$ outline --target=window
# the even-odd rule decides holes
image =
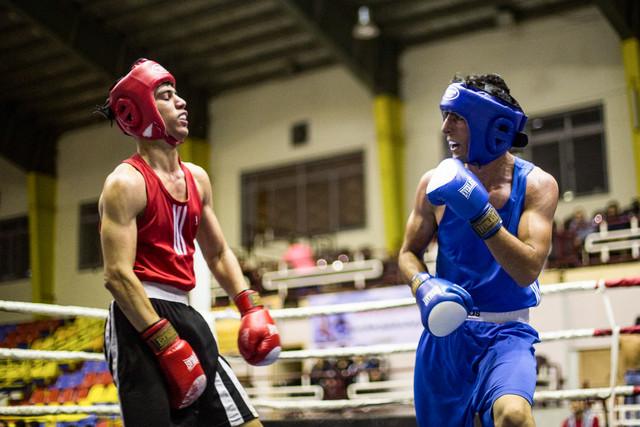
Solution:
[[[294,236],[325,234],[350,229],[363,227],[365,223],[363,152],[350,154],[301,164],[296,164],[258,172],[242,174],[242,238],[244,247],[251,247],[257,236],[271,235],[275,238],[288,238]]]
[[[546,116],[529,118],[525,131],[529,136],[529,143],[527,147],[518,150],[514,149],[514,153],[521,153],[522,157],[529,160],[554,176],[558,182],[561,196],[567,197],[608,192],[608,186],[606,164],[606,150],[604,136],[604,122],[602,105]]]
[[[80,216],[79,221],[80,225],[79,236],[79,248],[78,269],[91,269],[101,267],[103,263],[99,230],[99,221],[98,202],[93,202],[80,206]]]
[[[30,277],[30,256],[29,241],[28,216],[0,221],[0,281],[3,282],[27,278]]]

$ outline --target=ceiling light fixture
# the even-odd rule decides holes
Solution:
[[[352,32],[352,36],[356,39],[361,40],[367,40],[372,39],[378,36],[380,32],[379,28],[372,22],[369,9],[367,6],[361,6],[358,11],[358,21],[354,27]]]

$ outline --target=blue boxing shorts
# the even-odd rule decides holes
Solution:
[[[500,324],[468,320],[449,336],[438,338],[424,331],[418,344],[414,377],[414,392],[417,421],[420,426],[474,426],[474,414],[478,413],[484,427],[493,427],[492,404],[501,396],[511,394],[523,396],[531,405],[536,384],[536,362],[533,344],[540,342],[537,332],[529,324],[513,321]]]

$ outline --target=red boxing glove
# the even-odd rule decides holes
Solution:
[[[141,333],[141,337],[146,341],[156,354],[161,368],[170,387],[170,406],[176,409],[181,409],[187,407],[197,400],[206,388],[207,380],[197,356],[187,341],[180,339],[176,331],[167,319],[162,318]]]
[[[240,352],[245,360],[251,365],[264,366],[273,363],[279,356],[281,349],[280,339],[277,328],[268,312],[263,306],[258,292],[251,290],[244,290],[233,299],[239,310],[242,317],[241,325],[238,337],[238,345]]]

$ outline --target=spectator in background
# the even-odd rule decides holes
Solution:
[[[604,218],[607,221],[608,229],[611,230],[627,228],[629,227],[629,219],[627,215],[621,213],[619,207],[619,203],[614,200],[609,202],[605,211]]]
[[[307,268],[316,266],[316,262],[314,260],[314,253],[311,247],[303,243],[297,242],[295,238],[289,238],[289,246],[282,256],[281,260],[286,263],[288,267],[295,269]]]
[[[593,413],[590,408],[590,403],[580,400],[575,400],[570,402],[571,415],[562,423],[562,427],[599,427],[599,420]]]
[[[618,219],[619,217],[619,206],[617,201],[613,200],[612,199],[607,206],[605,213],[605,219],[608,221],[614,221]]]
[[[574,241],[574,249],[575,253],[580,253],[587,235],[595,230],[592,222],[586,219],[584,209],[581,207],[577,207],[574,211],[572,216],[567,223],[565,230],[573,235]]]

